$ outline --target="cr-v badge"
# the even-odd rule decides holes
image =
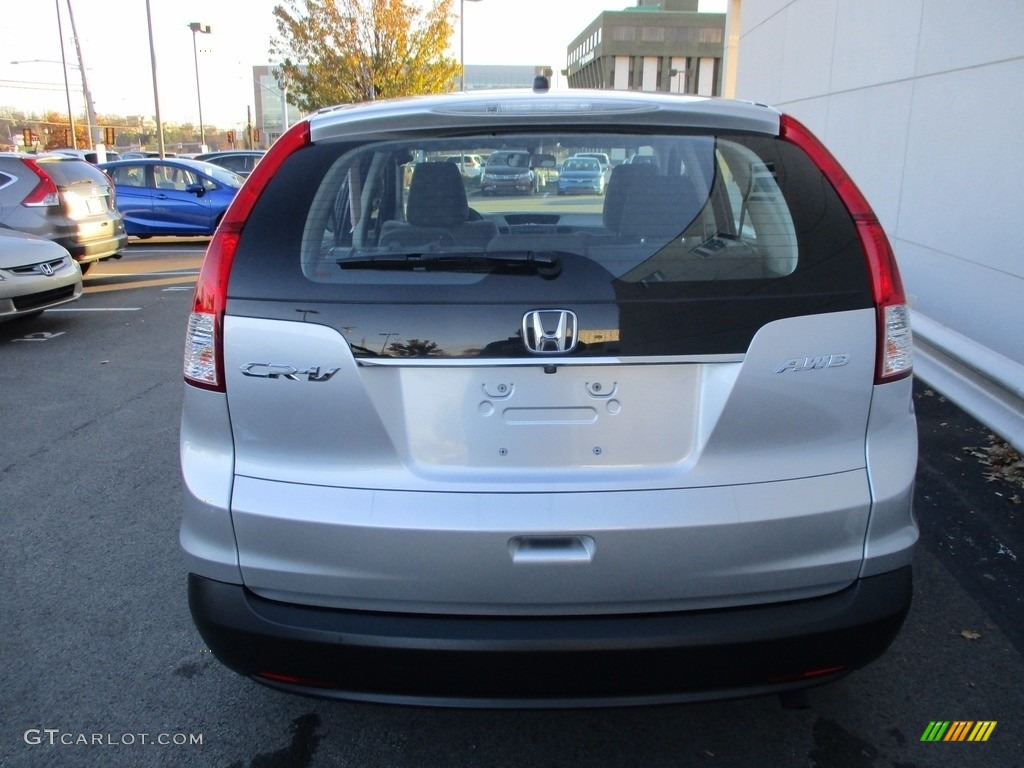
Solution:
[[[578,323],[576,313],[566,310],[535,310],[526,313],[523,317],[522,328],[522,335],[525,346],[531,352],[539,354],[562,354],[570,352],[576,347]]]
[[[274,379],[282,378],[294,381],[301,381],[300,377],[304,377],[307,382],[325,382],[341,369],[338,367],[328,368],[322,372],[320,367],[310,366],[302,371],[288,364],[277,364],[252,362],[241,365],[240,370],[243,375],[251,377]]]

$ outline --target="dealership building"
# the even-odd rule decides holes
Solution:
[[[570,88],[591,88],[682,93],[712,96],[721,94],[722,63],[726,13],[698,13],[698,0],[638,0],[638,6],[622,10],[601,12],[568,46],[566,74]]]

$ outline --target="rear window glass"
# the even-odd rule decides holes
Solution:
[[[39,158],[39,164],[53,180],[56,185],[64,187],[78,183],[89,182],[101,185],[109,186],[109,180],[101,171],[86,161],[74,158]]]
[[[493,167],[502,166],[527,168],[530,164],[530,152],[509,152],[499,151],[492,153],[488,159],[488,165]]]
[[[789,275],[798,267],[799,251],[793,217],[776,178],[776,162],[769,163],[739,141],[709,137],[664,138],[656,143],[663,165],[623,164],[612,170],[603,190],[575,188],[576,178],[560,178],[561,173],[602,170],[596,155],[571,155],[547,168],[529,162],[540,153],[492,151],[489,168],[519,164],[522,174],[487,198],[433,154],[437,145],[394,142],[357,147],[340,154],[328,168],[306,214],[300,252],[304,276],[317,282],[444,282],[444,276],[486,271],[485,255],[538,251],[575,254],[598,263],[614,278],[631,283],[755,279],[765,280]],[[450,269],[401,267],[401,258],[429,258],[446,256],[482,256],[459,270],[456,258],[447,259]],[[615,137],[565,136],[554,144],[602,141],[613,145]]]
[[[618,326],[614,344],[592,345],[588,352],[657,355],[743,351],[757,329],[774,318],[872,307],[864,257],[853,221],[829,184],[802,150],[774,137],[760,135],[608,134],[571,131],[561,133],[399,138],[376,142],[323,142],[294,152],[271,179],[243,230],[228,288],[229,312],[291,319],[321,301],[318,320],[346,328],[383,322],[367,306],[407,306],[412,336],[434,338],[459,325],[462,331],[478,322],[481,305],[507,306],[501,329],[512,327],[518,312],[539,306],[591,307],[597,331]],[[467,176],[448,156],[487,155],[487,175]],[[496,329],[485,343],[462,342],[464,355],[495,349]],[[594,155],[609,157],[612,167],[602,168]],[[490,169],[504,169],[492,180]]]
[[[239,187],[245,180],[232,170],[228,168],[205,162],[199,166],[199,170],[211,177],[220,184],[231,187]]]

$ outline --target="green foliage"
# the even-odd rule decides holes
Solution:
[[[288,0],[274,9],[278,34],[271,43],[270,54],[278,60],[278,74],[288,86],[290,100],[307,113],[326,106],[385,98],[448,91],[460,73],[460,63],[447,55],[447,46],[453,30],[452,0],[432,0],[431,6],[422,11],[408,0]]]

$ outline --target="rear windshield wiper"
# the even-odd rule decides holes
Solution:
[[[340,269],[347,270],[472,272],[477,273],[538,275],[545,279],[554,279],[561,273],[562,265],[559,251],[505,251],[485,252],[475,251],[468,253],[451,252],[369,253],[362,249],[356,256],[336,260]]]

